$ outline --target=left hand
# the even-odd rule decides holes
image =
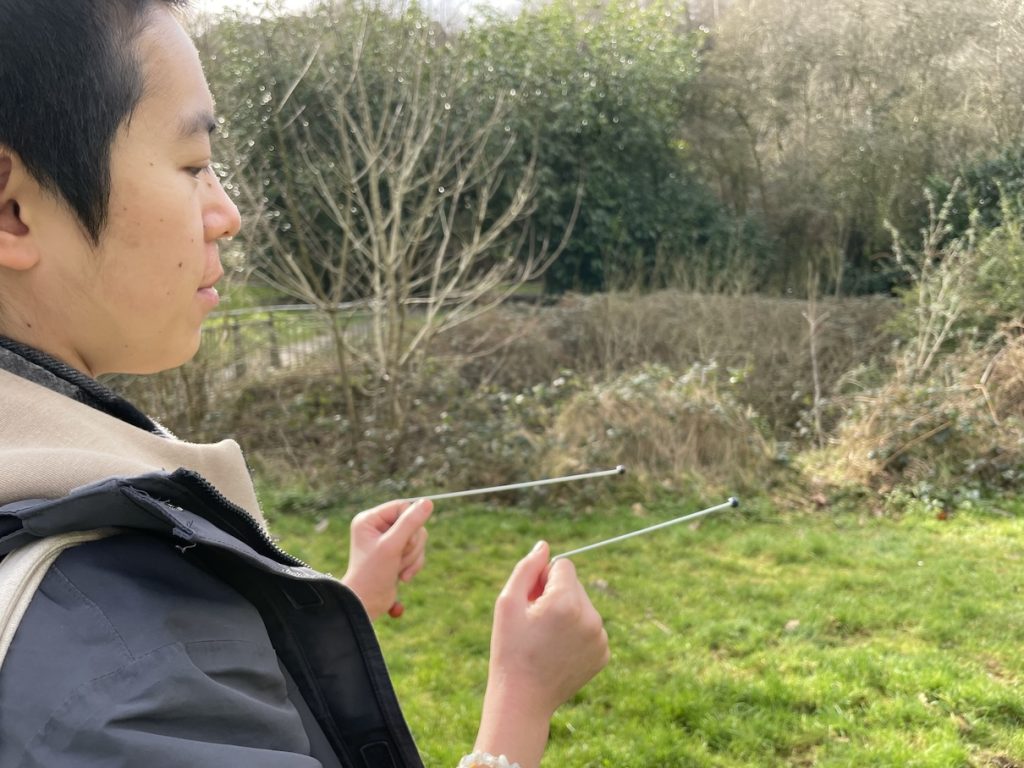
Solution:
[[[422,499],[410,505],[407,500],[391,501],[356,515],[351,524],[351,536],[349,565],[342,582],[356,593],[373,621],[396,604],[398,583],[410,581],[423,567],[428,533],[424,525],[432,513],[432,502]]]

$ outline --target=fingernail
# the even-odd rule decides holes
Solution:
[[[544,546],[545,542],[543,540],[539,540],[534,546],[532,551],[535,552],[539,550]]]

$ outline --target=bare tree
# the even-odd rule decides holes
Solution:
[[[1017,0],[966,3],[951,0],[735,0],[712,33],[685,134],[701,151],[699,158],[719,186],[721,197],[738,213],[756,209],[783,246],[776,272],[784,286],[799,287],[805,274],[817,272],[836,291],[847,278],[871,274],[879,254],[888,251],[888,234],[880,223],[887,218],[905,228],[924,213],[920,191],[932,177],[949,177],[986,152],[1014,144],[1024,128],[1024,6]]]
[[[253,219],[261,276],[278,291],[314,306],[330,319],[340,376],[345,386],[350,424],[355,422],[352,365],[368,371],[385,399],[391,428],[402,431],[407,405],[402,384],[421,362],[432,338],[498,305],[524,284],[540,276],[566,245],[577,211],[556,244],[533,236],[529,223],[537,189],[535,150],[505,125],[516,93],[473,93],[471,74],[451,54],[442,31],[427,21],[399,21],[364,12],[353,21],[351,7],[327,6],[316,11],[317,40],[293,80],[268,89],[270,104],[262,128],[272,136],[273,156],[251,152],[237,160],[237,193]],[[370,343],[360,343],[345,333],[343,321],[353,304],[364,310]],[[260,31],[268,56],[296,56],[267,23]],[[517,151],[526,162],[505,162]],[[506,176],[508,167],[519,167],[516,179]]]

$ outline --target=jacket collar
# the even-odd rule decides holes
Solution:
[[[231,439],[212,444],[191,443],[174,438],[124,400],[101,385],[40,352],[5,339],[0,347],[0,505],[27,499],[60,499],[75,489],[110,478],[130,478],[152,473],[171,473],[180,468],[198,474],[228,500],[262,524],[262,516],[249,471],[239,446]]]
[[[158,434],[168,434],[164,429],[126,400],[95,380],[42,351],[0,335],[0,368],[42,386],[66,396],[139,428]]]

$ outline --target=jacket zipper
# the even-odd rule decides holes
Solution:
[[[293,566],[299,566],[312,569],[310,565],[281,549],[252,515],[228,499],[212,484],[201,475],[194,472],[189,471],[185,473],[222,507],[232,513],[243,521],[249,530],[253,533],[274,553],[288,565]]]

